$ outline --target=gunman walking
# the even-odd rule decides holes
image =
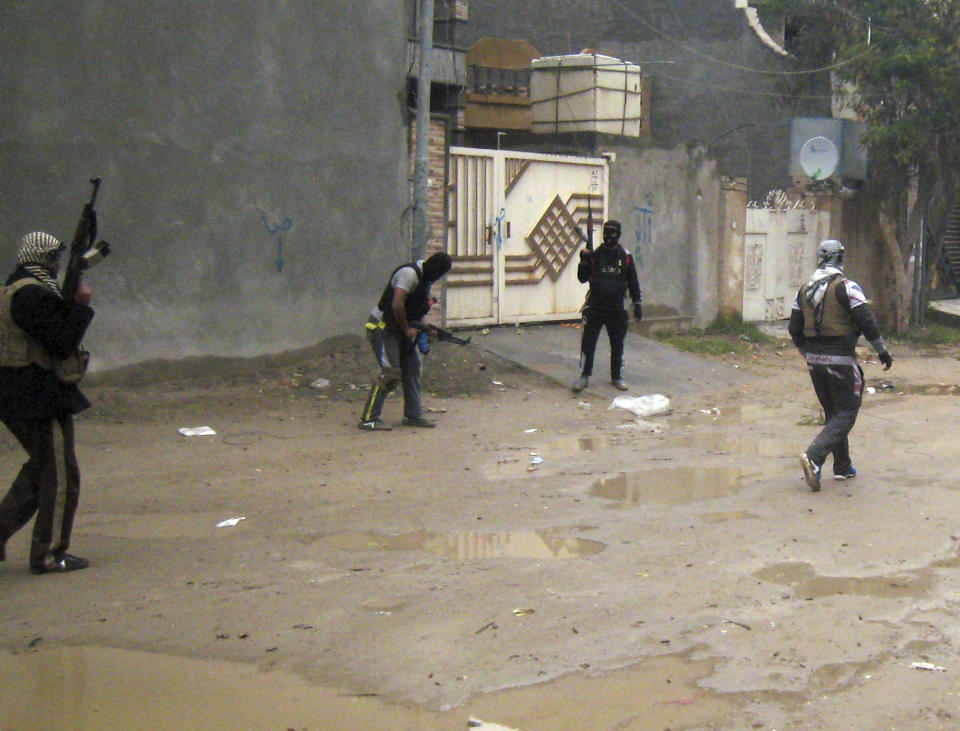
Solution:
[[[812,491],[819,491],[821,470],[827,456],[832,454],[834,478],[838,480],[852,479],[857,475],[849,454],[848,435],[854,425],[862,401],[863,372],[856,358],[855,346],[862,333],[877,353],[886,370],[891,367],[893,359],[885,346],[865,295],[859,284],[842,276],[844,248],[840,241],[830,239],[820,242],[817,253],[817,269],[800,289],[793,305],[788,329],[794,343],[805,358],[815,392],[824,412],[825,426],[799,458],[806,482]]]
[[[57,280],[60,258],[66,246],[49,233],[33,232],[22,238],[17,257],[17,267],[0,290],[0,418],[29,456],[0,505],[0,560],[5,559],[5,542],[34,516],[29,568],[36,574],[72,571],[88,567],[88,560],[67,553],[80,489],[80,474],[74,448],[73,415],[91,406],[74,382],[64,382],[59,365],[74,356],[93,316],[90,291],[82,282],[73,297],[65,300]]]

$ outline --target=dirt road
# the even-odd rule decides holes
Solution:
[[[13,537],[0,570],[0,729],[464,729],[471,717],[529,731],[569,729],[957,728],[960,724],[960,473],[955,432],[960,364],[952,352],[911,354],[896,345],[893,371],[867,361],[868,394],[851,442],[858,479],[840,484],[825,469],[824,490],[814,495],[804,485],[796,458],[817,429],[815,400],[799,358],[787,347],[726,360],[744,374],[742,385],[671,394],[671,413],[640,419],[594,394],[572,395],[564,384],[514,366],[476,347],[435,346],[425,383],[439,429],[360,433],[355,424],[371,374],[364,342],[347,338],[284,358],[155,365],[97,378],[86,388],[96,406],[77,423],[84,484],[73,549],[93,562],[89,571],[37,578],[26,571],[28,532]],[[24,457],[5,433],[0,438],[0,473],[11,476]],[[184,437],[179,427],[212,426],[216,435]],[[390,399],[384,416],[399,422],[399,402]]]

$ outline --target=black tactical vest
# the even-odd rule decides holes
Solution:
[[[419,282],[417,286],[412,292],[408,292],[405,304],[406,318],[408,322],[422,320],[430,310],[431,304],[429,298],[430,283],[425,281],[422,270],[415,262],[398,266],[391,274],[386,287],[378,303],[378,307],[383,313],[383,320],[390,326],[396,325],[392,307],[394,292],[392,280],[397,271],[405,267],[412,267],[416,272]]]
[[[629,255],[621,245],[615,247],[601,246],[594,250],[591,263],[590,294],[590,303],[602,309],[621,309],[628,287],[626,275]]]

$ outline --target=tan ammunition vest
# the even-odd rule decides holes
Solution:
[[[810,285],[804,285],[799,294],[799,298],[804,318],[804,327],[803,332],[806,337],[833,337],[856,334],[858,331],[850,312],[844,309],[837,300],[836,289],[843,284],[843,277],[838,277],[828,284],[822,302],[822,312],[818,328],[813,305],[805,297]]]
[[[90,356],[80,347],[69,357],[63,361],[53,358],[36,340],[32,338],[14,322],[11,312],[12,297],[21,287],[41,283],[33,277],[26,277],[16,281],[5,287],[0,287],[0,367],[11,367],[18,368],[34,364],[46,370],[54,371],[60,381],[67,383],[75,383],[82,379]]]

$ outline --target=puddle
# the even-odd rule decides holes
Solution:
[[[561,535],[552,529],[533,531],[507,532],[500,533],[472,531],[448,535],[422,531],[391,535],[368,532],[347,532],[334,534],[320,540],[324,546],[344,550],[426,551],[443,557],[466,561],[505,558],[562,559],[576,558],[597,553],[605,549],[606,545],[601,541]]]
[[[589,495],[617,502],[619,507],[627,507],[646,503],[677,504],[717,498],[732,494],[740,490],[748,480],[760,476],[760,471],[746,472],[738,467],[675,467],[664,469],[657,469],[618,475],[597,480],[589,489]]]
[[[714,671],[710,660],[691,661],[686,655],[667,655],[647,659],[627,668],[597,676],[572,673],[547,683],[506,690],[473,699],[467,704],[468,715],[495,721],[508,727],[530,731],[545,729],[552,731],[582,731],[586,729],[615,729],[619,731],[649,731],[653,729],[744,728],[750,694],[710,692],[701,683]],[[755,693],[752,697],[762,699],[763,693]]]
[[[90,647],[53,647],[11,655],[5,653],[0,662],[0,706],[3,710],[3,729],[69,729],[73,731],[102,731],[106,729],[150,729],[154,731],[212,731],[224,729],[316,729],[321,718],[323,728],[436,728],[437,715],[417,708],[388,706],[381,701],[314,685],[295,675],[279,671],[262,672],[252,665],[222,661],[198,660],[147,652]]]
[[[79,647],[51,647],[0,656],[0,706],[3,710],[3,728],[16,729],[36,728],[99,731],[106,729],[149,729],[159,731],[242,729],[250,731],[289,729],[407,729],[411,731],[451,731],[465,728],[467,718],[473,716],[529,731],[542,728],[570,731],[586,728],[613,728],[630,731],[658,728],[729,727],[744,715],[749,695],[712,693],[699,685],[712,671],[712,663],[677,655],[650,658],[628,668],[594,677],[578,672],[547,682],[481,695],[450,711],[436,712],[410,705],[391,705],[378,698],[376,692],[350,692],[312,684],[294,674],[278,670],[263,671],[244,663],[183,658],[159,653],[83,646]]]
[[[761,580],[793,587],[798,598],[820,598],[843,594],[889,598],[920,597],[928,593],[933,586],[934,578],[930,574],[911,571],[898,574],[861,577],[834,577],[817,575],[812,565],[805,562],[787,562],[765,567],[752,575]]]

